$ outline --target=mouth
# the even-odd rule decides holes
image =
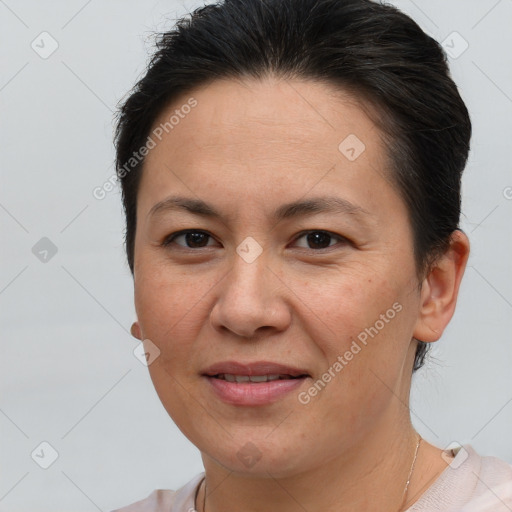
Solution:
[[[263,381],[260,378],[265,378],[269,380],[287,379],[304,377],[309,375],[305,369],[268,361],[258,361],[245,363],[236,361],[225,361],[214,364],[203,370],[202,375],[233,381],[231,378],[240,379],[239,382],[248,382],[246,378],[257,377],[253,382]]]
[[[259,383],[280,380],[300,379],[309,376],[306,374],[295,376],[284,374],[276,374],[254,375],[245,375],[223,374],[219,374],[215,375],[211,375],[210,377],[230,382],[245,383],[249,382],[254,383]]]
[[[243,363],[231,361],[214,364],[200,374],[205,378],[209,385],[208,389],[218,398],[227,404],[241,406],[258,406],[267,405],[283,399],[293,391],[298,390],[311,375],[303,369],[266,361],[262,361],[250,363]]]

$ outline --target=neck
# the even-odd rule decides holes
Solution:
[[[274,477],[271,471],[260,474],[244,474],[231,472],[203,453],[203,461],[205,468],[207,492],[206,501],[206,512],[217,512],[229,510],[248,512],[261,512],[277,508],[282,512],[295,512],[302,509],[312,512],[346,512],[356,510],[363,512],[374,510],[377,502],[381,512],[398,512],[401,508],[404,496],[404,491],[416,451],[418,436],[407,417],[400,422],[392,421],[393,428],[386,428],[385,424],[378,424],[354,445],[345,450],[340,450],[333,456],[327,454],[324,462],[316,467],[278,478]],[[197,511],[203,512],[204,484],[197,498]],[[415,490],[412,478],[407,493]],[[417,458],[416,468],[421,456],[421,449]]]

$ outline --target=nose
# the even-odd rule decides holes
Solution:
[[[219,295],[210,315],[210,320],[215,329],[223,331],[227,330],[240,337],[253,339],[266,331],[282,332],[290,325],[291,319],[290,306],[286,298],[288,288],[283,283],[280,277],[269,267],[263,252],[256,260],[249,263],[237,254],[234,255],[234,264],[231,270],[219,284]]]

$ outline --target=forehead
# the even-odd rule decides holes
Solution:
[[[162,112],[155,122],[153,129],[166,123],[174,112],[178,113],[193,96],[197,105],[179,118],[174,115],[174,124],[163,144],[159,144],[161,149],[178,150],[182,147],[172,143],[183,142],[188,147],[196,147],[206,153],[209,149],[232,151],[239,157],[240,151],[258,147],[263,144],[268,151],[273,145],[288,146],[292,149],[297,143],[311,150],[329,148],[336,150],[339,143],[344,137],[353,134],[367,140],[370,145],[373,141],[375,126],[363,110],[357,98],[347,92],[327,84],[305,80],[287,80],[269,77],[265,79],[216,80],[176,99]],[[197,157],[201,154],[194,154],[190,157]]]
[[[174,186],[184,186],[197,195],[231,194],[249,190],[253,196],[258,189],[264,198],[276,194],[285,194],[296,199],[315,187],[317,192],[326,193],[334,187],[344,187],[348,194],[355,184],[364,189],[385,178],[386,154],[379,132],[355,97],[328,84],[304,80],[269,79],[218,80],[183,95],[162,111],[153,126],[152,133],[160,128],[160,139],[146,157],[139,193],[150,194],[153,203],[162,198]],[[196,103],[192,109],[183,106]],[[153,204],[143,205],[147,211]]]

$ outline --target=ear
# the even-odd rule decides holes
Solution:
[[[132,325],[131,328],[130,333],[131,331],[131,335],[137,339],[142,340],[142,338],[141,329],[139,324],[136,320]]]
[[[422,283],[420,297],[419,314],[413,334],[414,338],[426,342],[433,342],[439,340],[444,330],[454,314],[459,288],[466,266],[469,255],[470,247],[468,238],[461,230],[457,230],[452,233],[448,250],[440,257]]]

